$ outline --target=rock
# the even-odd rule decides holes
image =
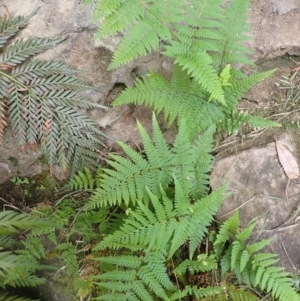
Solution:
[[[42,156],[42,154],[38,148],[34,151],[30,149],[23,150],[18,146],[16,141],[11,131],[11,130],[6,131],[2,145],[0,145],[0,183],[4,183],[10,178],[15,176],[30,177],[34,176],[40,173],[47,167],[38,161]]]
[[[291,55],[300,55],[300,35],[295,34],[295,31],[299,30],[300,26],[300,0],[250,0],[249,17],[249,22],[251,26],[251,32],[250,36],[254,39],[248,44],[254,53],[254,59],[271,59],[278,56],[282,56],[286,54]]]
[[[257,223],[256,230],[252,238],[254,241],[259,235],[259,239],[274,238],[269,249],[280,256],[280,264],[293,273],[300,268],[300,252],[299,254],[300,243],[298,236],[300,225],[298,218],[300,187],[297,180],[289,182],[279,162],[275,146],[275,141],[262,148],[254,148],[241,152],[237,154],[217,161],[214,166],[211,178],[211,183],[213,190],[225,183],[229,182],[229,190],[233,193],[224,202],[216,217],[220,220],[223,221],[230,217],[238,209],[242,228],[254,221]],[[286,134],[278,140],[288,146],[291,150],[295,152],[295,148],[292,142],[293,138]]]

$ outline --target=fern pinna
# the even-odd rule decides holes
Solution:
[[[18,144],[23,147],[28,144],[34,150],[40,142],[40,146],[50,165],[59,164],[63,169],[67,169],[71,162],[74,171],[82,165],[91,166],[96,165],[96,155],[95,151],[101,144],[98,137],[103,134],[98,129],[97,125],[77,110],[77,108],[88,109],[102,106],[93,103],[81,95],[82,91],[91,88],[85,83],[74,76],[79,72],[61,62],[49,61],[29,60],[35,55],[52,48],[65,39],[62,38],[54,39],[44,39],[32,38],[17,40],[13,43],[8,43],[26,25],[35,12],[27,17],[11,17],[3,16],[0,20],[0,143],[3,139],[3,133],[9,121]]]

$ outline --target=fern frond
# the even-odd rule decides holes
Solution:
[[[0,284],[4,287],[5,285],[16,286],[34,286],[42,283],[43,281],[39,278],[30,275],[30,272],[43,267],[37,263],[32,257],[17,255],[9,251],[2,251],[0,254],[0,260],[1,264],[0,269]]]
[[[186,286],[182,291],[178,291],[171,295],[170,300],[181,300],[185,298],[186,297],[194,297],[193,300],[220,300],[218,299],[226,301],[226,296],[223,296],[224,292],[223,287],[219,286],[214,287],[210,286],[204,288],[202,287],[200,288],[196,286]]]
[[[187,271],[192,275],[193,275],[200,272],[206,272],[214,270],[217,268],[217,262],[214,256],[212,255],[208,256],[205,254],[201,254],[197,256],[197,260],[186,260],[180,263],[172,272],[176,275],[184,275]]]
[[[295,291],[292,284],[289,273],[283,271],[283,268],[274,266],[274,265],[278,260],[277,255],[270,253],[264,253],[260,251],[270,243],[271,239],[249,244],[246,242],[252,233],[254,228],[255,224],[251,224],[251,225],[239,233],[234,234],[234,240],[226,251],[221,261],[222,270],[223,274],[230,269],[234,271],[240,283],[243,281],[250,287],[257,287],[271,294],[273,298],[283,301],[300,300],[300,296]],[[238,215],[236,214],[225,226],[222,230],[222,234],[217,239],[215,246],[217,246],[221,243],[224,243],[225,238],[229,237],[225,232],[232,228],[235,232],[236,228],[236,220]],[[232,232],[229,236],[232,237]]]
[[[245,55],[250,53],[249,49],[243,45],[243,42],[248,40],[251,38],[247,34],[249,31],[249,24],[244,20],[247,20],[247,10],[249,2],[248,0],[233,0],[225,7],[224,12],[224,18],[222,20],[223,27],[219,27],[219,34],[222,39],[218,39],[215,44],[218,48],[219,52],[217,55],[213,53],[214,61],[214,66],[220,71],[225,65],[239,63],[253,65],[252,61],[248,59]]]
[[[8,276],[5,280],[5,284],[10,286],[17,287],[33,287],[38,286],[45,283],[45,279],[40,278],[34,275],[26,275],[25,268],[21,273],[20,270],[15,271],[15,274],[13,275]],[[34,271],[34,267],[39,268],[41,267],[38,265],[32,267],[32,271]]]
[[[47,60],[47,61],[32,60],[29,62],[25,62],[22,64],[15,67],[12,71],[12,75],[14,75],[17,80],[24,83],[29,80],[33,80],[35,78],[42,76],[50,76],[56,74],[77,75],[79,71],[70,66],[67,65],[58,61]]]
[[[278,123],[262,117],[254,115],[250,115],[246,113],[242,113],[237,111],[233,111],[230,113],[226,114],[224,120],[221,120],[217,126],[218,129],[224,128],[223,129],[230,134],[237,132],[239,128],[240,128],[245,124],[249,124],[252,128],[257,129],[257,128],[274,127],[280,127],[282,126]]]
[[[134,27],[130,32],[128,38],[125,38],[122,44],[118,48],[115,53],[109,66],[108,70],[114,69],[131,61],[136,58],[140,55],[144,56],[152,50],[157,50],[159,46],[160,39],[165,40],[170,38],[170,33],[167,26],[165,24],[163,15],[158,18],[157,16],[149,16],[146,21],[140,23],[139,27]],[[168,0],[164,1],[168,3]],[[148,22],[150,18],[151,22]]]
[[[103,173],[101,176],[101,187],[97,189],[92,196],[87,206],[92,209],[107,204],[120,204],[123,202],[127,204],[131,203],[135,204],[137,200],[147,200],[149,196],[146,190],[146,186],[153,193],[160,197],[161,193],[160,185],[165,189],[173,180],[173,175],[183,183],[184,193],[196,196],[203,196],[207,190],[206,184],[208,178],[205,173],[211,166],[211,157],[208,155],[202,155],[198,152],[212,149],[212,141],[211,136],[214,131],[210,128],[203,138],[198,140],[195,145],[191,144],[187,135],[188,130],[183,119],[179,131],[172,148],[167,145],[160,130],[155,116],[153,114],[153,142],[141,125],[138,125],[141,136],[145,146],[145,156],[136,152],[126,145],[120,142],[119,143],[129,158],[125,158],[115,155],[111,155],[112,160],[106,162],[114,169],[103,169]],[[206,164],[202,161],[206,159]]]
[[[118,6],[114,9],[110,6],[111,11],[103,10],[102,18],[104,16],[103,28],[98,31],[97,36],[99,37],[113,34],[126,28],[130,27],[128,34],[126,36],[114,54],[112,61],[108,69],[113,69],[131,61],[139,55],[144,55],[158,48],[160,40],[171,40],[171,33],[167,24],[180,20],[181,12],[175,0],[166,0],[162,2],[152,2],[140,0],[131,0]],[[102,6],[106,6],[108,8],[105,2]]]
[[[254,294],[242,288],[238,288],[232,285],[230,285],[230,286],[226,288],[228,295],[231,299],[233,301],[257,301],[257,296]]]
[[[56,45],[63,41],[66,38],[51,39],[47,39],[29,38],[26,40],[20,39],[11,45],[7,46],[0,55],[0,70],[2,66],[11,66],[13,67],[23,62],[32,56],[43,52],[52,48]]]
[[[181,49],[181,48],[176,51],[172,48],[172,55],[175,59],[175,63],[182,67],[183,70],[187,70],[188,74],[195,79],[195,81],[209,93],[211,98],[216,100],[222,104],[226,106],[223,89],[218,76],[212,64],[212,60],[209,54],[206,53],[206,51],[194,47],[191,49]]]
[[[237,105],[239,100],[243,97],[244,93],[261,81],[265,79],[271,75],[275,70],[271,70],[269,71],[252,74],[248,76],[245,75],[240,73],[241,72],[236,72],[232,73],[232,77],[230,80],[230,86],[225,86],[224,89],[224,93],[226,101],[226,103],[229,109],[235,109],[236,105]]]
[[[7,41],[16,35],[19,31],[21,29],[28,25],[28,21],[36,14],[37,10],[36,10],[29,15],[25,17],[24,16],[10,17],[4,17],[0,18],[0,49],[4,47],[5,44],[6,46]]]
[[[233,215],[222,224],[216,237],[214,243],[213,241],[214,249],[215,253],[217,257],[218,258],[224,250],[224,247],[226,243],[234,238],[239,228],[239,215],[237,210]]]
[[[144,18],[145,14],[145,1],[130,0],[125,3],[119,0],[113,1],[101,1],[97,6],[94,15],[94,19],[97,20],[105,18],[105,22],[99,28],[96,33],[96,38],[101,38],[116,34],[117,32],[121,31],[131,25],[131,24]]]
[[[0,213],[0,236],[17,233],[21,230],[32,229],[30,228],[36,227],[40,227],[49,225],[53,226],[53,223],[39,219],[33,217],[26,214],[20,214],[13,211],[3,211],[1,212]]]
[[[69,182],[67,186],[69,189],[76,190],[86,190],[84,191],[95,189],[93,188],[98,188],[100,185],[99,180],[98,182],[99,176],[102,172],[102,168],[99,166],[97,172],[96,170],[96,175],[93,175],[90,169],[86,168],[83,169],[83,171],[79,171]]]
[[[98,297],[102,300],[111,300],[117,293],[117,299],[120,293],[124,294],[123,300],[146,300],[153,301],[153,294],[163,300],[168,300],[168,292],[177,290],[176,289],[169,278],[164,264],[165,258],[160,252],[150,252],[149,254],[140,257],[132,256],[121,256],[96,258],[97,261],[113,264],[121,272],[105,272],[95,278],[101,282],[96,282],[96,284],[112,291],[113,293]]]
[[[190,240],[190,259],[192,257],[201,240],[207,231],[207,227],[212,221],[214,215],[217,211],[226,195],[224,194],[225,186],[208,196],[197,201],[192,206],[185,196],[179,182],[175,178],[175,197],[174,202],[165,195],[163,195],[162,200],[163,205],[161,205],[161,200],[149,191],[151,204],[156,211],[153,212],[141,202],[138,203],[138,210],[134,211],[132,209],[120,230],[104,238],[95,248],[96,250],[110,248],[114,249],[127,248],[134,250],[143,250],[154,251],[166,249],[168,254],[168,258],[171,258],[176,251],[187,241]]]
[[[170,83],[162,76],[153,72],[149,74],[147,78],[142,81],[138,80],[135,87],[129,88],[122,92],[118,98],[114,101],[114,106],[131,103],[148,106],[152,108],[158,113],[163,111],[164,116],[170,126],[177,117],[179,124],[182,119],[186,120],[187,127],[193,138],[200,132],[207,129],[211,125],[217,124],[219,120],[224,118],[222,110],[212,102],[207,102],[207,95],[205,95],[200,85],[190,80],[190,76],[177,65],[175,66],[172,78]]]
[[[273,71],[240,77],[240,74],[236,72],[231,72],[229,81],[226,85],[222,84],[222,89],[224,88],[225,101],[228,108],[218,106],[212,102],[207,102],[208,97],[201,89],[200,85],[190,80],[189,75],[176,64],[170,84],[165,78],[158,74],[150,73],[147,78],[142,81],[138,80],[135,87],[129,88],[122,92],[114,103],[115,106],[132,103],[139,105],[145,105],[151,107],[158,113],[162,111],[169,126],[178,118],[178,123],[185,118],[188,131],[189,129],[191,139],[197,135],[201,131],[206,130],[209,126],[214,125],[219,129],[223,128],[230,133],[232,133],[239,129],[244,123],[248,123],[252,128],[263,127],[279,127],[279,124],[258,116],[239,113],[234,109],[242,95],[258,82],[270,75]]]

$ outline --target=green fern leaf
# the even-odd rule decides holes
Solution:
[[[212,65],[212,60],[210,56],[206,52],[199,49],[190,49],[188,55],[187,53],[188,51],[186,50],[182,53],[176,53],[173,49],[172,57],[175,57],[175,63],[182,67],[183,70],[187,70],[187,73],[197,81],[204,89],[206,91],[210,93],[210,98],[219,101],[222,105],[226,105],[224,97],[224,93],[220,82],[215,70]]]
[[[94,15],[94,19],[99,19],[106,18],[102,25],[98,30],[95,37],[100,38],[106,37],[110,35],[113,35],[127,27],[133,23],[140,20],[144,18],[145,14],[144,1],[130,0],[125,3],[122,1],[101,1],[97,7],[97,9]]]
[[[118,293],[123,292],[126,296],[125,300],[152,300],[152,294],[154,294],[163,300],[168,300],[166,290],[174,291],[175,287],[169,279],[164,266],[165,257],[159,252],[153,252],[155,253],[150,253],[144,257],[120,256],[110,257],[107,261],[107,257],[95,259],[101,262],[109,263],[125,268],[132,268],[133,265],[136,270],[129,270],[121,271],[121,273],[111,272],[104,273],[97,277],[101,282],[97,282],[97,285]],[[114,293],[105,295],[105,300],[109,300],[110,296],[114,295]],[[129,294],[130,290],[134,295]]]
[[[205,254],[201,254],[197,256],[197,260],[186,260],[180,263],[173,271],[174,274],[178,276],[179,275],[184,275],[187,271],[192,275],[196,274],[200,272],[206,272],[214,270],[217,268],[217,264],[216,260],[214,256],[208,256]]]
[[[84,170],[83,171],[79,171],[69,182],[67,186],[69,189],[76,190],[83,190],[85,191],[94,189],[97,185],[97,177],[93,175],[89,168],[84,168]],[[103,168],[99,167],[96,174],[100,174],[102,169]]]
[[[156,214],[152,213],[149,209],[140,202],[138,204],[139,210],[135,212],[132,210],[121,229],[113,234],[106,237],[96,246],[96,250],[101,249],[111,248],[115,249],[126,248],[137,250],[149,250],[154,251],[168,249],[168,258],[171,258],[174,254],[186,241],[190,240],[190,257],[192,258],[194,252],[207,230],[207,226],[211,223],[214,216],[226,195],[224,194],[225,186],[214,192],[205,198],[198,200],[194,205],[190,205],[183,192],[178,181],[175,179],[175,207],[173,208],[171,200],[164,196],[163,202],[166,206],[161,206],[158,198],[149,191],[151,202],[156,211]]]
[[[193,296],[196,300],[203,300],[201,299],[208,300],[220,300],[218,299],[226,301],[226,299],[225,295],[223,300],[222,295],[224,292],[223,287],[219,286],[214,287],[210,286],[206,287],[202,287],[200,288],[196,286],[186,286],[182,291],[178,291],[171,295],[170,300],[181,300],[185,298],[185,297],[189,297]]]
[[[245,92],[246,92],[256,84],[270,76],[275,70],[272,70],[264,72],[249,75],[249,76],[242,75],[238,72],[236,73],[232,73],[232,77],[230,81],[231,85],[232,86],[225,86],[224,88],[224,92],[226,103],[229,109],[235,109],[236,106],[238,102],[243,96]]]
[[[1,212],[0,213],[0,236],[17,233],[21,230],[32,229],[30,228],[36,227],[49,226],[53,226],[53,223],[52,223],[35,218],[32,217],[26,214],[20,214],[13,211],[3,211]]]
[[[237,288],[232,285],[227,288],[227,290],[228,294],[232,301],[257,301],[257,296],[252,293],[243,289],[244,288]]]
[[[132,269],[136,269],[140,266],[142,262],[140,258],[136,256],[126,255],[122,255],[124,256],[115,256],[99,257],[94,259],[97,261],[99,261],[104,263],[113,264],[124,267]]]
[[[237,210],[232,216],[223,223],[216,237],[216,239],[214,242],[214,247],[218,246],[219,244],[223,245],[228,241],[234,238],[237,233],[239,226],[239,215]]]
[[[257,129],[255,128],[274,127],[278,127],[282,126],[278,123],[258,116],[252,115],[250,115],[246,113],[241,113],[237,111],[233,111],[230,113],[226,114],[226,116],[223,121],[222,119],[219,123],[217,127],[219,129],[223,128],[230,134],[237,132],[239,128],[241,128],[245,123],[249,124],[252,128]]]
[[[138,57],[138,55],[144,56],[153,49],[154,50],[158,49],[160,39],[167,39],[171,36],[167,27],[167,26],[161,23],[160,19],[153,17],[153,19],[151,23],[147,21],[142,22],[139,27],[136,27],[131,30],[129,34],[129,38],[125,38],[123,42],[119,47],[115,53],[108,69],[111,70],[127,63]],[[164,20],[162,15],[161,20]]]
[[[88,208],[94,208],[107,204],[136,203],[137,199],[146,201],[149,197],[146,187],[153,193],[161,197],[161,185],[164,190],[173,181],[172,174],[183,183],[184,194],[191,194],[195,196],[200,196],[205,195],[207,179],[206,172],[211,168],[211,157],[208,155],[203,155],[203,161],[200,151],[205,151],[212,148],[212,140],[211,136],[213,132],[212,128],[192,146],[187,135],[188,130],[183,119],[179,131],[172,148],[167,145],[159,128],[158,124],[153,114],[153,142],[141,125],[138,125],[141,136],[145,146],[145,156],[138,153],[123,143],[119,143],[129,158],[128,159],[115,155],[111,155],[112,160],[106,162],[114,169],[103,169],[104,173],[101,176],[101,187],[96,190],[89,201]],[[204,159],[210,160],[203,163]]]
[[[248,227],[239,233],[234,234],[234,240],[226,251],[221,260],[222,271],[223,275],[230,269],[234,271],[239,282],[243,281],[250,287],[257,287],[269,293],[275,298],[282,301],[300,300],[300,298],[292,286],[289,273],[283,271],[283,268],[273,266],[278,260],[277,255],[270,253],[264,253],[260,252],[265,246],[269,244],[271,240],[265,240],[255,243],[246,245],[246,241],[253,231],[255,224],[253,224]],[[219,236],[218,242],[223,243],[226,237],[228,237],[225,231],[237,222],[232,222],[237,219],[237,215],[232,217],[230,222],[226,224],[222,231],[222,236]]]

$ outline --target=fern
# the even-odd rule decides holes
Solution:
[[[87,167],[83,171],[79,171],[69,182],[67,186],[69,189],[74,190],[82,190],[86,191],[88,190],[92,190],[95,188],[99,188],[100,186],[101,181],[100,176],[102,172],[102,168],[99,166],[98,168],[95,177],[92,173]]]
[[[190,245],[190,256],[191,258],[201,240],[207,231],[207,227],[212,221],[212,217],[219,207],[223,199],[224,191],[224,187],[210,195],[197,201],[195,204],[191,205],[184,195],[182,188],[175,178],[175,204],[162,192],[162,197],[163,205],[160,204],[160,200],[149,191],[151,203],[155,211],[155,213],[142,203],[138,203],[139,210],[135,212],[129,211],[129,217],[120,230],[111,235],[106,237],[95,249],[103,249],[108,248],[118,249],[125,247],[137,250],[141,250],[148,249],[157,251],[161,249],[166,249],[168,243],[169,252],[167,256],[172,257],[174,253],[184,242],[189,241]]]
[[[213,124],[219,129],[223,128],[230,133],[235,132],[243,123],[248,123],[253,127],[276,127],[281,126],[277,123],[257,116],[237,114],[235,108],[239,100],[247,90],[263,79],[270,75],[271,72],[267,72],[248,76],[238,77],[234,74],[228,79],[228,83],[224,86],[224,93],[227,106],[220,106],[212,101],[208,102],[208,96],[195,81],[190,79],[188,74],[176,65],[170,82],[160,75],[155,73],[150,73],[146,79],[142,80],[137,80],[136,85],[123,91],[114,103],[114,106],[133,103],[139,105],[145,105],[151,107],[158,113],[162,111],[170,127],[177,117],[179,123],[184,119],[189,130],[191,138],[195,137],[198,133],[206,129]]]
[[[101,19],[102,23],[95,37],[99,38],[108,36],[124,30],[129,30],[113,57],[110,68],[116,68],[131,61],[139,55],[145,55],[153,50],[158,50],[160,39],[165,42],[163,54],[170,57],[174,58],[176,65],[180,66],[182,70],[186,70],[188,75],[199,85],[198,90],[202,90],[209,94],[208,99],[213,99],[226,107],[226,100],[224,90],[224,84],[220,76],[223,69],[229,64],[253,64],[246,56],[250,52],[243,42],[250,39],[247,35],[248,27],[246,21],[248,0],[232,0],[228,5],[223,5],[223,1],[219,0],[213,2],[205,0],[199,1],[189,0],[182,3],[177,0],[155,1],[150,2],[144,0],[116,1],[112,3],[106,0],[97,2],[96,10],[94,15],[95,19]]]
[[[126,1],[105,1],[97,1],[95,19],[101,19],[102,23],[96,35],[101,38],[125,30],[129,30],[120,46],[114,54],[110,68],[115,68],[128,62],[140,55],[144,55],[159,48],[159,41],[163,40],[165,44],[163,54],[174,59],[174,70],[171,83],[160,75],[152,72],[146,79],[137,81],[135,87],[124,90],[114,103],[114,106],[131,103],[149,106],[157,112],[163,111],[165,118],[170,126],[177,117],[179,124],[184,118],[193,137],[213,124],[217,127],[223,127],[231,133],[238,129],[245,121],[253,127],[279,127],[277,123],[257,117],[246,117],[238,116],[237,120],[232,120],[232,111],[235,115],[236,107],[243,94],[260,81],[270,75],[273,71],[264,72],[247,76],[237,69],[237,64],[253,64],[246,56],[251,52],[243,43],[250,38],[246,35],[249,30],[246,21],[248,0],[231,0],[228,5],[223,5],[223,1],[201,1],[189,0],[184,3],[177,0],[155,1],[136,0]]]
[[[233,285],[228,285],[222,282],[220,286],[212,287],[209,286],[204,288],[200,288],[195,286],[187,286],[184,290],[174,293],[170,298],[170,300],[181,300],[186,297],[194,297],[195,300],[204,300],[211,301],[216,300],[221,301],[225,301],[229,299],[235,301],[256,301],[257,297],[253,294],[241,288],[238,288]]]
[[[102,106],[93,103],[79,93],[91,87],[74,76],[79,72],[61,62],[48,61],[28,60],[36,55],[52,48],[65,38],[47,39],[29,38],[25,40],[21,39],[9,44],[9,39],[17,34],[19,30],[25,27],[34,13],[27,17],[8,18],[4,17],[0,18],[0,49],[0,143],[3,139],[3,134],[9,120],[18,144],[24,148],[27,144],[33,149],[37,149],[37,144],[41,143],[41,148],[51,167],[58,163],[64,171],[72,164],[71,175],[79,168],[83,166],[95,168],[97,156],[95,150],[102,144],[98,137],[105,134],[98,130],[98,126],[76,108],[89,109]]]
[[[110,257],[96,258],[101,262],[117,265],[116,269],[121,270],[104,273],[96,277],[99,286],[126,295],[123,300],[153,300],[150,294],[154,294],[158,297],[164,300],[169,300],[168,296],[170,292],[174,292],[175,288],[168,276],[165,265],[167,260],[173,257],[175,253],[185,242],[189,241],[190,257],[191,259],[199,243],[207,231],[208,225],[212,222],[213,216],[220,206],[226,194],[224,192],[225,186],[204,198],[197,200],[194,204],[184,195],[183,190],[179,183],[175,177],[175,194],[174,199],[168,198],[166,194],[162,191],[162,199],[160,199],[148,190],[150,198],[150,202],[149,206],[145,206],[142,202],[137,203],[137,209],[128,211],[128,218],[124,220],[123,224],[119,230],[112,234],[106,237],[96,246],[95,250],[104,250],[108,248],[118,250],[125,248],[143,255],[138,256],[134,255],[126,256],[122,255]],[[107,300],[114,295],[110,294],[99,297],[100,300]]]
[[[252,128],[256,129],[259,128],[279,126],[280,125],[272,121],[259,116],[247,114],[248,113],[242,113],[237,111],[233,111],[230,113],[226,114],[226,117],[217,124],[217,128],[218,130],[225,129],[228,134],[232,134],[237,132],[244,124],[249,124]]]
[[[27,229],[31,229],[34,227],[41,227],[49,225],[53,226],[53,223],[36,219],[35,219],[30,216],[26,214],[19,214],[13,211],[3,211],[1,212],[0,213],[0,236],[15,234],[17,233],[21,230]]]
[[[27,26],[28,24],[29,19],[36,14],[37,10],[26,17],[22,16],[7,18],[9,17],[4,17],[0,18],[0,35],[1,33],[0,40],[0,49],[4,47],[8,40],[15,36],[19,31],[21,29]]]
[[[35,218],[25,214],[21,214],[11,211],[0,212],[0,229],[1,227],[0,236],[0,286],[3,288],[10,286],[16,287],[33,286],[39,285],[45,281],[32,274],[37,270],[48,268],[48,266],[42,265],[37,261],[34,255],[23,250],[18,250],[17,247],[19,247],[16,240],[10,235],[17,234],[22,230],[31,230],[33,227],[38,228],[50,226],[55,226],[51,222]],[[13,245],[14,251],[10,250]]]
[[[272,240],[263,240],[259,242],[248,244],[246,243],[252,232],[256,224],[251,225],[242,231],[238,233],[238,213],[237,213],[232,217],[222,226],[214,244],[218,254],[220,254],[220,249],[224,248],[224,242],[230,237],[234,239],[230,246],[226,250],[224,255],[221,259],[221,264],[223,276],[229,269],[234,271],[240,283],[244,281],[248,287],[258,287],[263,290],[272,295],[272,297],[282,301],[299,300],[300,298],[294,289],[289,273],[283,271],[283,268],[274,266],[278,260],[276,255],[271,253],[264,253],[260,251]]]
[[[173,174],[182,183],[185,194],[189,193],[196,198],[206,195],[209,179],[208,173],[211,167],[212,156],[208,153],[212,151],[212,134],[214,129],[210,128],[204,135],[200,137],[192,144],[187,137],[188,130],[183,119],[179,128],[179,132],[173,144],[173,148],[169,147],[164,139],[154,115],[153,116],[153,142],[150,138],[142,126],[138,123],[140,133],[144,146],[145,156],[138,153],[120,141],[119,144],[129,158],[114,155],[110,155],[113,160],[106,161],[113,169],[103,169],[100,178],[101,186],[94,191],[87,208],[93,208],[105,205],[108,203],[111,205],[124,203],[127,204],[131,203],[135,204],[137,200],[147,199],[149,194],[145,191],[147,186],[153,194],[161,196],[161,184],[164,189],[173,181]]]

